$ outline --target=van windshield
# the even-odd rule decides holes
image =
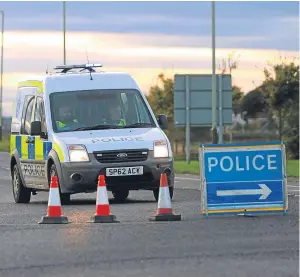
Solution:
[[[156,127],[144,100],[137,90],[89,90],[85,91],[80,91],[58,92],[50,94],[50,107],[54,132],[80,131],[87,130],[112,129],[121,128],[135,128]]]

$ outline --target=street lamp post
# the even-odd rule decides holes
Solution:
[[[212,1],[212,142],[213,144],[217,144],[217,131],[216,112],[216,67],[215,48],[215,3],[216,2]]]
[[[3,138],[3,120],[2,116],[3,112],[3,51],[4,33],[4,12],[5,11],[1,10],[0,11],[2,17],[1,34],[1,73],[0,90],[0,138],[1,142]]]
[[[66,3],[67,2],[63,1],[63,55],[64,65],[66,65]]]

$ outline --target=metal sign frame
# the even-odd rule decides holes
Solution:
[[[174,83],[174,128],[185,127],[186,137],[186,160],[188,164],[190,161],[190,127],[212,127],[212,121],[208,118],[212,117],[212,74],[175,74]],[[216,74],[217,81],[216,114],[217,127],[219,134],[219,143],[223,143],[224,125],[232,125],[232,82],[230,74]]]
[[[200,179],[201,203],[201,214],[206,217],[218,215],[241,215],[239,214],[248,215],[255,214],[278,213],[286,214],[288,211],[288,195],[287,186],[286,163],[286,153],[285,144],[282,142],[269,142],[267,143],[247,143],[225,144],[221,145],[209,144],[202,144],[199,150]],[[216,210],[212,203],[209,208],[208,190],[211,183],[209,181],[205,173],[206,172],[205,155],[207,153],[211,153],[212,151],[208,152],[207,149],[215,149],[214,153],[242,151],[255,151],[272,150],[276,149],[276,151],[280,150],[281,156],[281,175],[282,179],[276,181],[282,182],[281,193],[282,191],[282,205],[278,203],[278,207],[274,207],[273,203],[269,205],[273,207],[268,207],[268,205],[263,203],[254,205],[254,202],[244,202],[245,207],[241,206],[227,206],[226,209],[222,209]],[[246,182],[252,183],[259,182],[266,182],[267,180],[256,180],[254,181],[243,181]],[[227,148],[226,152],[217,150],[221,148]],[[227,180],[222,183],[227,184],[232,181]],[[228,204],[224,201],[224,206]],[[269,180],[274,182],[276,180]]]
[[[174,123],[175,127],[184,127],[188,125],[192,127],[210,127],[212,123],[208,118],[212,116],[212,74],[175,74],[174,81]],[[230,74],[216,74],[217,81],[216,85],[217,93],[216,102],[217,122],[218,126],[228,125],[232,125],[232,78]]]

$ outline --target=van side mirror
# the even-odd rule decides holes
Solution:
[[[40,121],[33,121],[35,122],[31,122],[30,131],[30,135],[33,136],[37,136],[41,135],[41,132],[42,126]]]
[[[162,129],[168,129],[168,120],[166,115],[162,114],[161,113],[158,117],[158,121],[159,125]]]

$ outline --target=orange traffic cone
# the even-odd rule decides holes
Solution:
[[[92,216],[89,222],[98,223],[113,223],[120,222],[116,220],[116,216],[111,214],[110,209],[107,192],[105,179],[104,175],[100,175],[98,178],[97,198],[96,199],[96,212],[94,216]]]
[[[50,187],[48,203],[47,215],[42,217],[42,220],[38,223],[41,224],[65,224],[69,223],[67,217],[62,215],[62,210],[60,198],[58,185],[57,176],[53,176],[51,180]]]
[[[162,173],[164,174],[161,174],[160,183],[159,196],[158,203],[158,207],[157,211],[155,215],[149,218],[150,221],[180,221],[181,219],[181,215],[179,214],[174,214],[172,208],[169,190],[166,173]]]

